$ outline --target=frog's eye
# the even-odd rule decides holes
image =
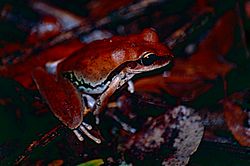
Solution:
[[[159,59],[160,58],[153,53],[146,53],[145,56],[144,54],[140,60],[140,64],[145,65],[143,66],[148,66],[153,64],[155,61]]]

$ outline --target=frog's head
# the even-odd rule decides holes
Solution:
[[[130,53],[130,61],[127,61],[126,70],[126,72],[133,74],[142,73],[142,72],[151,71],[165,66],[169,64],[173,58],[173,56],[168,47],[167,47],[161,43],[160,42],[158,36],[154,30],[150,29],[146,29],[139,35],[141,36],[137,36],[136,42],[131,41],[131,46],[129,51]],[[131,55],[134,55],[133,58],[131,58]]]

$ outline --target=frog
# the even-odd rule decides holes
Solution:
[[[53,74],[42,68],[38,68],[33,71],[33,79],[41,95],[45,100],[53,114],[66,126],[71,129],[80,141],[84,141],[84,136],[86,136],[95,142],[99,144],[103,141],[89,132],[92,130],[92,125],[85,122],[84,119],[89,113],[93,114],[96,118],[96,123],[99,124],[99,115],[104,110],[108,103],[110,97],[119,89],[127,83],[130,93],[134,91],[131,80],[136,75],[165,67],[172,61],[173,55],[168,47],[161,43],[158,35],[154,29],[148,28],[137,34],[132,34],[125,36],[114,36],[108,39],[98,40],[87,44],[81,49],[75,52],[71,55],[63,59],[56,62],[55,68]]]

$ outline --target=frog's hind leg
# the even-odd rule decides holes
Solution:
[[[40,93],[46,101],[50,108],[50,109],[59,120],[64,124],[71,129],[74,129],[80,125],[83,119],[84,108],[83,107],[81,102],[81,98],[79,96],[77,91],[73,85],[67,80],[61,79],[57,82],[54,76],[49,74],[46,72],[41,68],[37,68],[33,73],[33,77],[38,88]]]
[[[54,114],[63,124],[72,129],[75,134],[80,141],[84,140],[81,132],[97,143],[100,143],[100,139],[96,138],[87,131],[92,129],[92,126],[83,122],[83,117],[91,110],[84,106],[81,100],[81,98],[74,86],[67,80],[62,78],[57,82],[54,76],[47,73],[42,68],[38,68],[33,72],[33,76],[36,84],[41,94],[45,99],[51,110]],[[92,102],[87,106],[91,106]]]

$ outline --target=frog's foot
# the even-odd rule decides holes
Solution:
[[[134,85],[132,81],[130,79],[128,82],[128,90],[130,93],[134,93]]]
[[[84,140],[82,134],[81,136],[80,132],[82,133],[94,141],[99,144],[101,143],[101,140],[97,138],[88,132],[88,131],[92,130],[93,127],[91,125],[84,122],[82,122],[80,126],[76,129],[73,130],[73,131],[79,140],[82,141]],[[82,102],[85,109],[84,110],[84,114],[87,114],[88,112],[92,112],[92,111],[94,108],[95,103],[96,103],[95,99],[92,96],[85,94],[80,95],[82,96]]]
[[[73,130],[74,133],[80,141],[83,141],[84,139],[81,133],[82,133],[92,140],[98,144],[102,143],[101,142],[101,139],[97,138],[90,133],[88,131],[92,130],[92,126],[84,122],[82,122],[82,123],[78,128]]]

